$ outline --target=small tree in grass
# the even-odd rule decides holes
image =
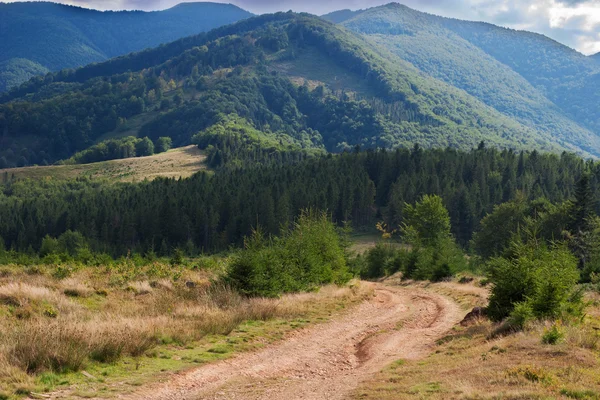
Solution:
[[[414,244],[417,242],[426,246],[431,246],[436,244],[440,241],[450,237],[450,219],[448,211],[444,205],[441,197],[434,195],[426,195],[414,205],[406,204],[404,208],[405,221],[402,229],[405,237]]]
[[[576,294],[576,288],[579,278],[579,271],[577,267],[577,260],[565,245],[560,244],[549,246],[542,242],[533,240],[526,243],[513,243],[510,256],[491,259],[488,264],[488,277],[493,286],[488,307],[488,315],[494,320],[498,321],[510,316],[521,321],[517,325],[522,325],[529,316],[540,319],[557,318],[567,309],[577,309],[576,304],[580,302],[580,298]]]

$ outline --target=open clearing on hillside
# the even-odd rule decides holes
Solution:
[[[306,84],[311,90],[320,85],[326,85],[335,92],[344,92],[349,95],[357,94],[361,96],[374,97],[376,94],[368,84],[356,74],[349,72],[345,69],[340,67],[316,50],[312,49],[300,49],[293,60],[281,61],[274,62],[271,69],[289,77],[291,81],[300,86]]]
[[[186,147],[172,149],[167,152],[144,157],[121,159],[89,164],[27,167],[0,170],[0,180],[5,176],[21,179],[41,179],[49,177],[60,179],[69,179],[78,177],[103,178],[126,182],[141,181],[145,179],[151,180],[158,177],[177,178],[186,178],[205,168],[205,156],[194,144]]]
[[[127,399],[276,399],[344,399],[362,382],[390,363],[399,359],[418,359],[427,355],[436,341],[461,320],[465,313],[459,306],[448,298],[420,288],[396,287],[372,282],[375,294],[372,299],[361,304],[348,313],[329,322],[296,332],[283,341],[259,351],[243,354],[231,359],[211,364],[177,375],[171,380],[142,388],[139,392],[123,397]]]

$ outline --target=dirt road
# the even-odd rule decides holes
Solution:
[[[166,383],[144,388],[136,393],[121,398],[130,400],[147,399],[165,400],[198,399],[259,399],[282,400],[307,399],[343,399],[364,380],[390,363],[399,359],[417,359],[427,355],[435,341],[462,319],[465,313],[453,302],[447,298],[421,289],[372,284],[375,290],[375,296],[339,318],[297,332],[283,341],[256,352],[243,354],[231,359],[208,365],[178,375]]]

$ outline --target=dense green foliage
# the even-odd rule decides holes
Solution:
[[[501,320],[512,314],[514,327],[522,327],[528,319],[535,318],[542,319],[558,317],[569,308],[569,303],[580,301],[575,292],[575,286],[578,282],[579,276],[576,259],[570,251],[564,246],[549,248],[545,245],[536,243],[522,244],[518,243],[514,245],[509,256],[492,259],[488,264],[489,280],[493,285],[487,312],[493,320]]]
[[[513,200],[495,207],[493,211],[484,217],[477,232],[474,236],[473,243],[474,250],[485,259],[502,255],[509,249],[516,235],[523,235],[529,231],[535,230],[537,236],[549,242],[564,239],[564,233],[570,226],[574,213],[572,201],[567,201],[556,206],[544,199],[539,199],[528,203],[521,195]]]
[[[108,160],[149,156],[154,154],[157,147],[161,150],[160,152],[166,151],[171,147],[165,142],[165,138],[157,139],[157,146],[147,137],[142,138],[128,137],[117,139],[110,139],[99,143],[83,151],[77,153],[72,157],[64,162],[67,164],[83,164],[99,162]]]
[[[311,142],[307,136],[296,140],[286,135],[260,132],[244,119],[231,115],[224,117],[221,121],[192,137],[192,142],[208,153],[208,165],[213,168],[219,168],[225,166],[229,168],[238,168],[247,163],[260,162],[264,164],[270,162],[286,162],[286,160],[298,160],[314,154],[324,153],[317,150],[311,150]]]
[[[151,13],[135,11],[103,12],[53,3],[36,2],[38,3],[16,3],[0,4],[0,35],[3,39],[0,45],[0,93],[18,85],[33,76],[66,68],[73,68],[155,46],[250,17],[250,13],[231,5],[208,3],[183,4],[167,10]]]
[[[585,225],[577,227],[572,223],[580,217],[581,203],[589,204],[589,200],[595,197],[591,192],[588,176],[583,175],[578,184],[574,203],[569,201],[555,207],[545,199],[526,201],[520,194],[516,199],[498,206],[482,220],[481,227],[474,240],[477,255],[487,259],[484,268],[492,287],[486,315],[496,321],[507,320],[498,332],[508,329],[521,329],[532,319],[554,319],[568,315],[581,316],[584,305],[577,284],[581,281],[597,280],[599,244],[598,235],[600,225],[595,210],[590,210]],[[374,278],[401,272],[404,279],[439,281],[469,268],[467,259],[462,250],[455,245],[450,234],[449,216],[439,197],[426,195],[414,205],[405,204],[404,219],[400,232],[404,247],[383,242],[367,252],[366,257],[358,256],[353,265],[364,277]],[[389,231],[386,225],[379,223],[378,227],[386,241],[391,239],[398,230]],[[494,229],[498,234],[498,243],[491,239]]]
[[[584,172],[589,173],[592,192],[597,195],[598,165],[565,153],[561,156],[551,154],[502,152],[484,147],[468,152],[452,150],[426,150],[416,147],[412,150],[351,152],[335,156],[308,156],[300,152],[277,151],[264,161],[254,158],[260,154],[232,141],[220,147],[223,159],[236,161],[238,167],[221,168],[215,173],[200,173],[187,180],[156,180],[148,183],[107,185],[97,181],[11,181],[8,172],[0,180],[8,181],[0,193],[0,234],[8,248],[37,251],[46,234],[57,237],[69,229],[85,235],[94,251],[105,251],[114,254],[126,254],[128,250],[143,253],[152,249],[165,254],[178,247],[184,248],[189,241],[195,248],[211,251],[225,249],[231,244],[238,244],[259,225],[266,234],[277,234],[281,226],[287,227],[302,209],[311,208],[330,211],[334,222],[351,221],[355,228],[373,227],[377,219],[384,219],[391,227],[399,227],[404,221],[405,203],[414,203],[425,194],[436,194],[442,198],[450,216],[451,232],[459,244],[467,246],[480,220],[498,204],[516,198],[518,190],[527,199],[545,197],[556,204],[574,196],[576,182]]]
[[[435,195],[425,195],[421,200],[414,205],[406,204],[404,208],[404,212],[403,235],[410,238],[411,244],[423,244],[427,246],[432,246],[442,241],[450,236],[450,218],[447,209],[444,207],[442,198]]]
[[[468,268],[466,259],[463,252],[456,244],[450,233],[451,228],[449,214],[440,197],[436,195],[425,195],[414,205],[405,203],[404,210],[404,220],[400,229],[401,237],[406,246],[400,247],[389,244],[379,244],[368,252],[364,260],[364,264],[360,273],[367,278],[373,278],[400,272],[405,279],[440,281]],[[383,235],[389,239],[399,230],[388,231],[384,229]]]
[[[331,283],[341,284],[349,280],[351,276],[347,268],[344,250],[335,226],[325,213],[303,212],[291,228],[275,238],[267,238],[258,230],[245,240],[244,250],[238,253],[231,264],[226,280],[244,294],[268,297],[277,296],[284,293],[313,290],[324,284]]]
[[[223,121],[228,114],[245,119],[251,128],[282,140],[284,134],[303,148],[311,147],[333,151],[350,149],[357,145],[365,147],[409,147],[416,143],[429,147],[471,148],[483,140],[496,147],[555,150],[574,147],[560,139],[522,125],[463,92],[433,78],[427,78],[411,65],[391,54],[383,54],[362,38],[315,17],[290,13],[281,13],[253,18],[154,49],[72,71],[63,71],[29,82],[5,96],[0,108],[0,161],[4,167],[51,163],[71,157],[75,152],[84,150],[99,140],[128,129],[135,130],[138,137],[148,136],[152,140],[168,135],[176,146],[189,144],[193,135]],[[356,92],[346,93],[335,88],[335,81],[319,81],[319,71],[305,67],[312,63],[331,65],[347,74],[349,85],[364,88]],[[320,82],[318,87],[293,84],[284,69],[287,64],[297,65],[304,78]]]
[[[42,75],[48,73],[48,69],[37,63],[23,58],[13,58],[8,60],[0,61],[0,93],[8,91],[10,88],[15,87],[29,79],[31,77],[37,75]]]

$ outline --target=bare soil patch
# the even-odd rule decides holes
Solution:
[[[283,341],[252,353],[246,353],[234,358],[211,364],[177,375],[167,382],[145,387],[133,394],[120,397],[128,399],[339,399],[347,398],[363,381],[398,359],[415,360],[427,356],[437,340],[441,337],[464,317],[465,311],[447,297],[419,288],[386,286],[380,283],[373,283],[374,297],[341,316],[323,324],[295,332]]]

